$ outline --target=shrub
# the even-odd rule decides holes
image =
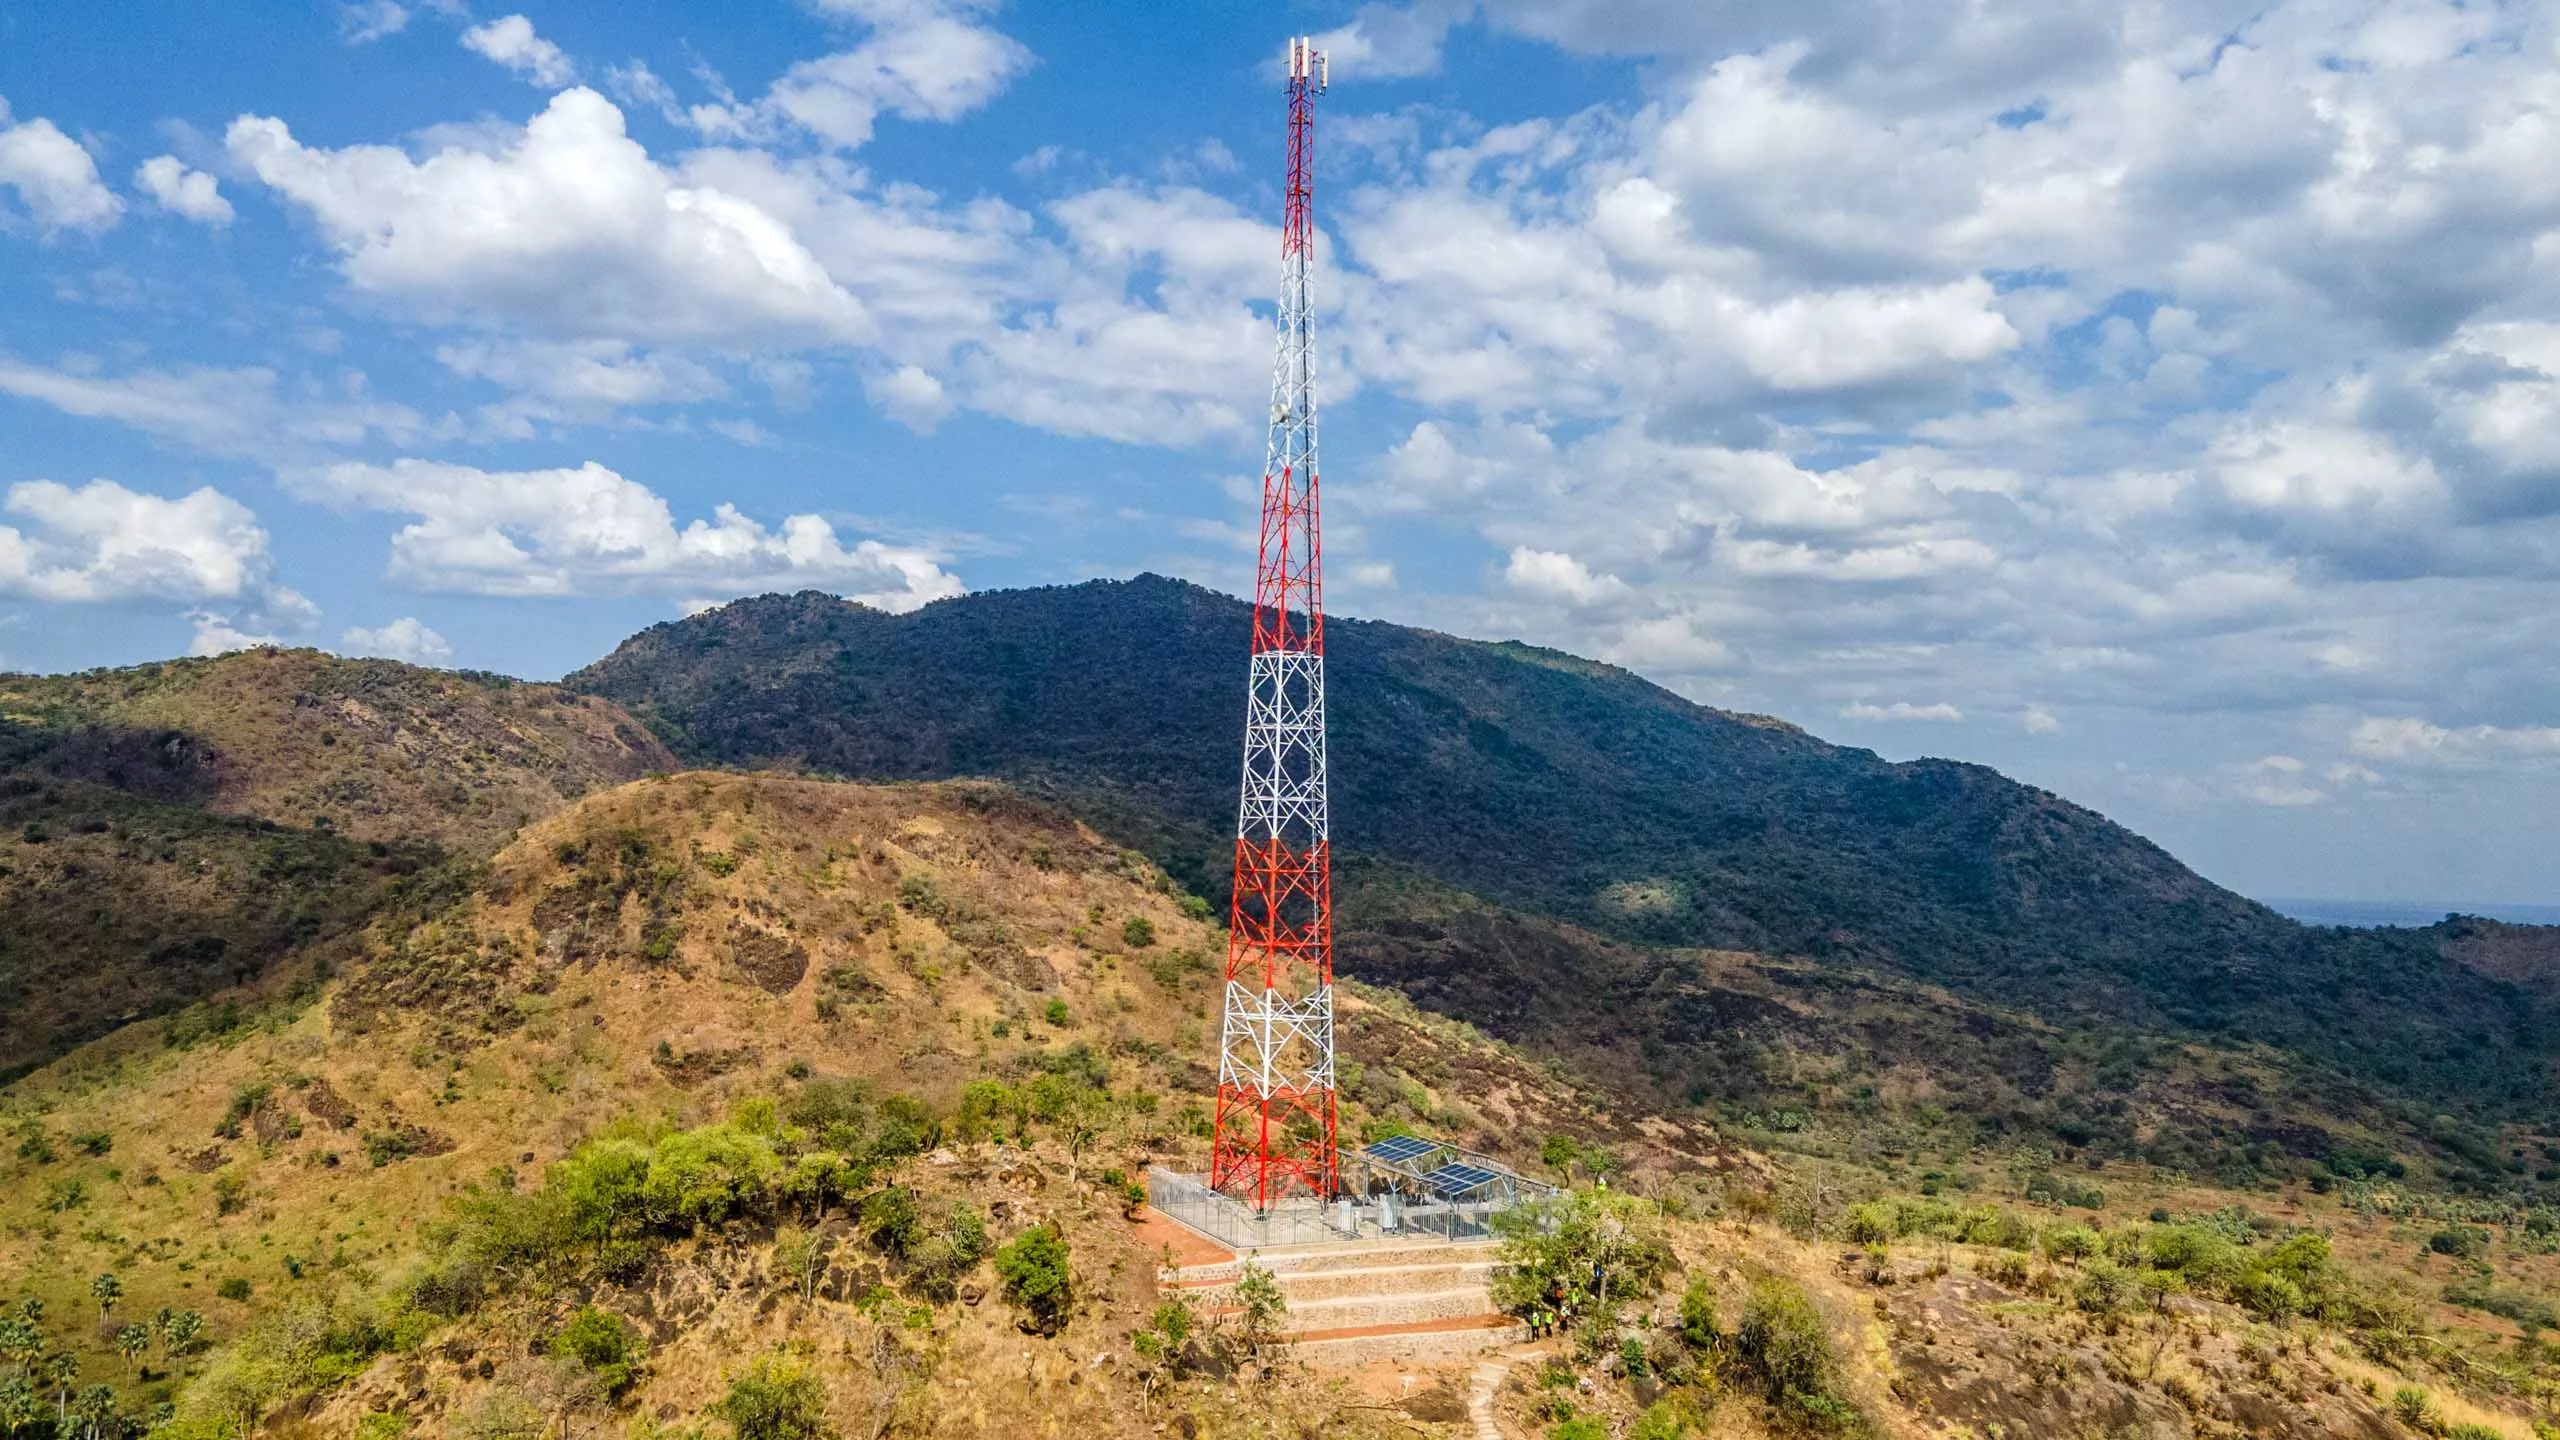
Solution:
[[[827,1396],[822,1382],[803,1365],[779,1355],[769,1355],[757,1360],[748,1371],[735,1379],[726,1394],[710,1408],[711,1415],[732,1425],[737,1440],[819,1440],[829,1434],[826,1422]]]
[[[1667,1397],[1656,1401],[1638,1416],[1628,1432],[1628,1440],[1683,1440],[1691,1431],[1693,1418],[1687,1406],[1677,1398]]]
[[[581,1307],[548,1346],[553,1356],[575,1362],[594,1376],[607,1396],[620,1396],[636,1381],[644,1349],[638,1334],[623,1317],[590,1304]]]
[[[1025,1232],[995,1252],[995,1264],[1007,1301],[1025,1313],[1027,1327],[1042,1335],[1054,1335],[1065,1326],[1073,1301],[1069,1245],[1053,1226],[1042,1226]]]
[[[112,1148],[113,1138],[110,1133],[102,1130],[78,1133],[70,1137],[73,1146],[90,1156],[105,1156]]]
[[[2097,1233],[2085,1226],[2059,1225],[2046,1229],[2040,1237],[2041,1248],[2049,1258],[2068,1261],[2084,1260],[2099,1253],[2102,1241]]]
[[[1858,1413],[1838,1392],[1838,1365],[1819,1313],[1800,1285],[1782,1277],[1770,1277],[1753,1284],[1730,1348],[1738,1366],[1785,1421],[1818,1430],[1847,1431],[1860,1427]]]
[[[222,1280],[217,1287],[217,1294],[219,1298],[232,1301],[245,1301],[250,1298],[252,1292],[250,1283],[245,1277],[233,1276]]]
[[[1894,1207],[1885,1202],[1869,1202],[1852,1206],[1848,1211],[1844,1228],[1845,1239],[1852,1244],[1866,1245],[1887,1243],[1896,1238],[1896,1216]]]
[[[1712,1352],[1720,1346],[1724,1339],[1715,1291],[1710,1277],[1700,1275],[1692,1278],[1682,1295],[1679,1307],[1679,1326],[1682,1339],[1692,1348],[1702,1353]]]
[[[2485,1253],[2489,1243],[2489,1235],[2485,1230],[2464,1225],[2451,1225],[2436,1231],[2429,1236],[2427,1244],[2428,1251],[2464,1259],[2474,1259]]]
[[[2392,1413],[2401,1423],[2421,1433],[2431,1432],[2441,1423],[2438,1412],[2431,1395],[2424,1389],[2413,1386],[2401,1386],[2394,1391],[2391,1404]]]
[[[1575,1416],[1559,1422],[1548,1430],[1549,1440],[1609,1440],[1609,1430],[1602,1420],[1589,1416]]]
[[[1122,930],[1123,943],[1132,950],[1150,947],[1156,942],[1157,934],[1152,921],[1142,916],[1130,916],[1124,923]]]
[[[1070,1012],[1065,1000],[1052,998],[1043,1009],[1043,1019],[1052,1028],[1065,1028],[1070,1022]]]

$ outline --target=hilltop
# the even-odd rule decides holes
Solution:
[[[1912,1069],[1997,1071],[1998,1085],[1941,1084],[1975,1121],[2186,1162],[2263,1145],[2316,1159],[2353,1146],[2322,1115],[2403,1130],[2485,1177],[2502,1168],[2476,1121],[2550,1124],[2560,1037],[2548,991],[2432,933],[2308,929],[2207,881],[2140,836],[2058,796],[1952,760],[1890,762],[1775,720],[1700,707],[1622,670],[1531,646],[1470,641],[1389,624],[1328,619],[1328,682],[1343,966],[1491,1030],[1645,1077],[1657,1102],[1720,1101],[1731,1117],[1827,1099],[1805,1073],[1825,1051],[1872,1070],[1893,1062],[1842,1035],[1857,1019],[1844,991],[1881,986],[1934,1017],[1902,1029]],[[993,776],[1059,802],[1214,900],[1223,897],[1249,606],[1196,586],[1147,578],[964,597],[895,617],[815,593],[747,599],[644,631],[565,683],[618,701],[692,763],[788,766],[867,779]],[[2293,1096],[2202,1137],[2164,1106],[2128,1115],[2125,1093],[2184,1069],[2194,1041],[2264,1057]],[[1801,962],[1768,975],[1786,998],[1721,983],[1723,953]],[[2079,1105],[2053,1077],[2076,1071],[2109,1076]]]
[[[515,828],[591,791],[674,766],[669,753],[613,704],[552,685],[301,650],[255,649],[209,659],[186,659],[66,676],[0,675],[0,765],[27,775],[92,782],[139,796],[301,828],[325,828],[361,841],[411,841],[474,854],[492,852]]]

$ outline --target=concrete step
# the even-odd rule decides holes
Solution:
[[[1415,1325],[1492,1314],[1493,1305],[1483,1286],[1463,1286],[1442,1290],[1351,1297],[1292,1303],[1286,1320],[1292,1333],[1318,1332],[1392,1325]]]
[[[1275,1274],[1274,1278],[1283,1295],[1293,1307],[1302,1303],[1352,1297],[1443,1290],[1463,1286],[1485,1287],[1494,1268],[1489,1260],[1469,1263],[1410,1265]],[[1212,1306],[1232,1304],[1235,1289],[1232,1280],[1197,1286],[1177,1285],[1201,1304]]]
[[[1444,1290],[1354,1296],[1290,1304],[1285,1319],[1287,1333],[1297,1334],[1359,1328],[1432,1325],[1466,1317],[1482,1317],[1495,1313],[1491,1299],[1481,1286],[1463,1286]],[[1212,1321],[1229,1319],[1242,1313],[1236,1306],[1203,1307],[1201,1316]]]
[[[1321,1333],[1292,1340],[1291,1352],[1303,1362],[1327,1369],[1348,1369],[1384,1362],[1405,1366],[1431,1366],[1451,1364],[1488,1354],[1527,1339],[1527,1329],[1506,1317],[1486,1316],[1479,1325],[1454,1320],[1433,1328],[1395,1327],[1376,1333]]]
[[[1248,1260],[1278,1276],[1350,1269],[1368,1269],[1403,1265],[1493,1260],[1494,1247],[1489,1244],[1461,1243],[1434,1240],[1423,1242],[1379,1244],[1255,1252],[1232,1260],[1179,1267],[1176,1278],[1185,1285],[1232,1280]]]

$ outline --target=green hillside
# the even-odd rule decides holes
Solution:
[[[386,907],[447,867],[491,854],[518,828],[586,794],[672,765],[672,757],[611,703],[551,686],[296,650],[263,650],[64,676],[0,675],[0,1075],[14,1074],[125,1022],[265,977],[291,958],[325,971]]]
[[[1389,624],[1334,620],[1328,629],[1332,759],[1348,970],[1426,992],[1452,1012],[1513,1034],[1573,1043],[1601,1033],[1638,1050],[1660,1081],[1731,1095],[1730,1035],[1677,1018],[1655,957],[1676,948],[1759,952],[1914,980],[2053,1022],[2267,1045],[2342,1084],[2401,1096],[2410,1116],[2534,1123],[2549,1115],[2560,1032],[2534,979],[2460,962],[2430,933],[2307,929],[2201,878],[2149,841],[2056,795],[1956,761],[1893,763],[1771,719],[1704,709],[1625,671],[1530,646],[1474,642]],[[1141,579],[972,596],[892,617],[816,593],[750,599],[645,631],[566,683],[619,701],[694,762],[793,765],[865,779],[997,776],[1059,800],[1207,894],[1222,894],[1249,611],[1245,603],[1172,580]],[[1594,968],[1583,943],[1449,946],[1450,916],[1479,904],[1562,926],[1520,932],[1598,938],[1639,959]]]

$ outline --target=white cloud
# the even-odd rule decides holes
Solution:
[[[118,421],[163,439],[217,454],[280,458],[358,443],[370,437],[406,438],[423,431],[424,423],[414,410],[370,398],[360,375],[348,375],[336,390],[287,394],[274,371],[259,367],[103,374],[84,362],[48,368],[0,357],[0,392],[40,401],[70,414]]]
[[[863,603],[898,612],[965,592],[931,551],[863,539],[847,547],[827,520],[814,514],[791,515],[772,531],[727,504],[678,528],[667,502],[652,490],[592,461],[574,469],[500,472],[406,458],[388,466],[342,464],[303,476],[296,485],[312,499],[417,517],[393,536],[388,575],[393,582],[425,591],[511,596],[671,593],[689,596],[801,585],[839,586]]]
[[[355,288],[409,301],[425,309],[531,324],[562,338],[637,341],[861,340],[874,330],[868,314],[780,220],[750,201],[718,189],[677,183],[625,134],[620,111],[593,91],[573,88],[557,95],[523,130],[494,133],[477,147],[449,137],[422,160],[388,147],[312,148],[297,142],[280,119],[244,116],[231,125],[226,142],[233,159],[313,217],[341,257],[341,270]]]
[[[2241,797],[2258,805],[2277,808],[2295,808],[2319,804],[2331,797],[2310,782],[2304,762],[2288,754],[2271,754],[2236,769],[2237,790]]]
[[[1403,78],[1434,73],[1441,68],[1443,45],[1450,28],[1473,14],[1475,0],[1418,0],[1407,5],[1372,3],[1362,5],[1347,24],[1313,37],[1315,47],[1330,57],[1333,79],[1342,82]]]
[[[757,106],[727,103],[695,108],[694,123],[714,137],[765,138],[780,126],[795,126],[846,150],[868,144],[880,115],[947,122],[985,105],[1033,64],[1032,53],[978,18],[991,6],[982,0],[900,0],[896,3],[822,3],[818,8],[868,25],[872,33],[855,48],[793,65]]]
[[[11,126],[6,102],[0,102],[0,186],[11,188],[37,224],[47,230],[101,231],[113,225],[122,211],[122,202],[101,182],[90,154],[46,118],[36,117]]]
[[[406,6],[394,0],[347,0],[339,6],[339,28],[342,39],[350,45],[368,44],[401,32],[412,17]]]
[[[885,413],[919,433],[929,435],[950,412],[950,400],[943,384],[932,374],[916,365],[907,365],[865,381],[866,396]]]
[[[1512,548],[1504,572],[1504,580],[1513,587],[1529,594],[1586,605],[1627,595],[1626,584],[1614,575],[1597,574],[1570,554],[1537,549],[1524,545]]]
[[[266,532],[246,506],[208,486],[174,499],[134,491],[100,478],[75,489],[50,481],[22,482],[9,488],[5,510],[29,523],[29,529],[0,524],[0,593],[57,603],[169,602],[191,607],[198,655],[273,641],[273,634],[250,635],[240,625],[268,632],[306,629],[319,618],[317,609],[304,597],[277,584]]]
[[[235,617],[207,611],[191,611],[187,616],[194,628],[188,654],[198,657],[210,657],[248,649],[275,646],[285,643],[281,635],[254,627],[244,628]]]
[[[2047,735],[2059,732],[2062,727],[2059,720],[2052,711],[2041,706],[2030,705],[2020,714],[2020,723],[2023,730],[2030,735]]]
[[[2451,767],[2478,766],[2560,756],[2560,727],[2531,726],[2514,728],[2485,725],[2449,729],[2416,717],[2364,717],[2350,730],[2346,748],[2361,759],[2406,765]]]
[[[220,195],[217,180],[210,174],[190,169],[172,155],[161,155],[145,162],[135,173],[135,183],[165,211],[213,226],[227,225],[234,217],[233,207]]]
[[[147,598],[189,601],[238,598],[259,585],[269,566],[266,533],[248,508],[208,486],[174,500],[132,491],[102,478],[75,489],[48,480],[10,486],[5,509],[38,525],[33,536],[0,526],[0,586],[20,595],[47,600],[85,602]]]
[[[341,634],[340,651],[345,654],[386,658],[424,665],[438,665],[452,658],[453,648],[444,636],[414,617],[401,617],[376,628],[350,627]]]
[[[546,89],[558,89],[573,83],[576,68],[559,46],[539,36],[530,20],[521,14],[512,14],[469,28],[459,37],[462,46]]]
[[[1845,719],[1885,722],[1959,722],[1965,718],[1962,711],[1951,703],[1937,702],[1921,705],[1899,700],[1883,706],[1858,700],[1844,706],[1840,713]]]

